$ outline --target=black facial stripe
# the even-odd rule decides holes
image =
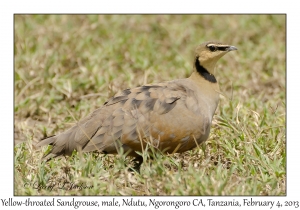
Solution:
[[[218,82],[217,81],[213,74],[211,74],[202,66],[201,65],[199,59],[199,57],[196,57],[195,62],[195,67],[197,71],[202,77],[210,82],[214,83]]]
[[[227,48],[229,47],[218,47],[217,46],[218,50],[223,51],[227,51]]]
[[[225,45],[221,46],[223,45],[218,46],[213,44],[210,44],[206,46],[210,49],[211,52],[212,51],[213,52],[218,50],[221,51],[227,51],[227,48],[230,46],[223,46]],[[211,49],[211,48],[215,48],[215,50],[211,50]]]

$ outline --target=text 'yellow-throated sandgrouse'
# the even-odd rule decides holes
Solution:
[[[61,155],[70,155],[75,149],[81,151],[93,151],[97,150],[106,153],[117,153],[120,147],[131,156],[138,157],[138,154],[134,151],[143,151],[147,143],[151,143],[153,147],[168,153],[179,152],[183,152],[191,149],[203,142],[208,138],[210,130],[211,122],[219,101],[219,89],[217,81],[215,77],[212,73],[218,60],[229,51],[237,50],[236,47],[216,42],[206,42],[197,47],[195,51],[194,70],[189,78],[181,79],[155,84],[151,84],[125,90],[106,101],[103,106],[97,109],[86,117],[82,119],[74,126],[62,133],[45,139],[39,142],[36,146],[53,145],[52,149],[49,154],[45,157],[47,159]]]

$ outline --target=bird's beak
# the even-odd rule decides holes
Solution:
[[[234,46],[230,46],[226,48],[226,52],[227,51],[239,50]]]

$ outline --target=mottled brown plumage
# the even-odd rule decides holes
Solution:
[[[120,146],[132,156],[137,156],[136,151],[142,151],[145,147],[147,143],[151,143],[154,147],[168,153],[179,152],[183,152],[193,148],[207,139],[210,131],[211,122],[219,101],[219,88],[213,73],[216,63],[223,55],[232,50],[236,50],[235,47],[215,42],[207,42],[197,47],[195,51],[194,71],[189,78],[170,81],[157,84],[151,84],[125,90],[106,101],[103,106],[97,109],[89,115],[81,120],[74,126],[62,133],[52,137],[40,141],[36,146],[53,145],[52,150],[46,157],[47,159],[61,155],[70,155],[74,149],[85,151],[93,151],[97,150],[106,153],[117,153]]]

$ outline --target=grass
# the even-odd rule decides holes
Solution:
[[[14,176],[14,195],[286,195],[286,93],[285,88],[286,56],[285,51],[286,31],[286,15],[15,15],[15,38],[14,49],[15,71],[14,81],[15,93],[14,115],[15,119]],[[37,150],[33,145],[41,138],[59,133],[73,125],[76,121],[102,105],[106,99],[120,90],[148,83],[152,83],[188,77],[192,68],[192,54],[196,45],[209,40],[217,40],[234,45],[239,50],[225,56],[219,61],[215,74],[222,92],[221,101],[214,117],[210,137],[205,143],[194,149],[181,154],[166,155],[157,153],[151,161],[147,153],[143,154],[146,160],[139,173],[132,173],[127,170],[131,165],[131,160],[120,153],[116,156],[91,153],[79,154],[75,152],[71,157],[54,159],[46,163],[40,160],[48,148]]]

